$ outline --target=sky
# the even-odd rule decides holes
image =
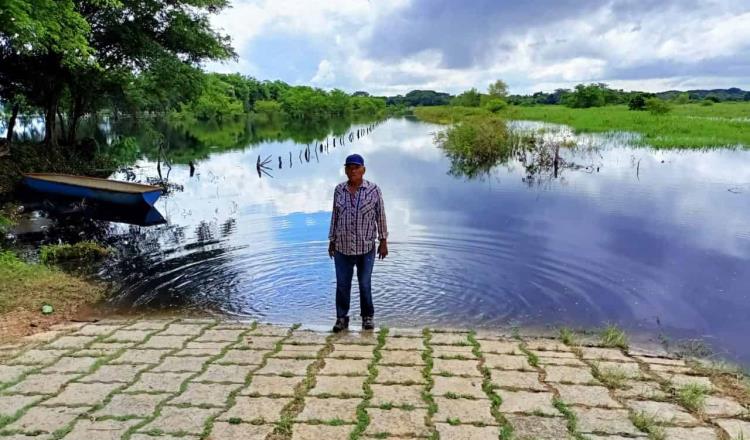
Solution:
[[[750,0],[484,0],[233,0],[232,6],[211,19],[217,31],[230,36],[238,57],[235,61],[205,64],[207,71],[243,73],[260,79],[281,80],[296,85],[310,85],[326,89],[339,88],[349,92],[363,90],[375,95],[400,95],[417,88],[457,93],[474,87],[484,92],[495,79],[505,80],[514,95],[568,88],[580,83],[603,82],[618,89],[652,91],[739,87],[750,90]]]

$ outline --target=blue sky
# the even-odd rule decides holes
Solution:
[[[581,82],[605,82],[618,88],[654,91],[673,89],[741,87],[750,90],[750,0],[528,0],[524,2],[499,0],[233,0],[232,7],[211,19],[215,27],[231,37],[239,57],[235,62],[206,64],[207,70],[243,73],[261,79],[280,79],[293,84],[307,84],[328,89],[365,90],[374,94],[402,94],[414,89],[433,89],[455,93],[473,87],[483,90],[497,78],[505,80],[514,94],[572,86]]]

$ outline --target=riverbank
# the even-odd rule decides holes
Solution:
[[[740,102],[728,102],[705,106],[698,104],[674,105],[668,114],[656,115],[646,111],[631,111],[625,105],[577,109],[556,105],[522,106],[510,106],[495,114],[483,108],[452,107],[450,106],[418,107],[414,109],[415,116],[424,121],[445,124],[455,123],[472,116],[492,117],[494,115],[506,119],[529,120],[568,125],[579,133],[602,133],[620,131],[641,133],[639,144],[659,148],[677,148],[750,147],[750,103]]]
[[[527,336],[511,332],[437,329],[380,329],[374,332],[335,335],[292,327],[225,321],[209,318],[176,319],[109,319],[91,323],[72,323],[0,349],[0,389],[5,397],[0,408],[0,430],[5,434],[51,434],[56,438],[97,438],[105,430],[109,438],[140,439],[155,435],[170,435],[185,438],[344,439],[404,437],[495,439],[627,438],[719,440],[747,438],[750,428],[748,391],[735,374],[695,362],[627,346],[612,348],[604,333],[599,340],[576,340],[573,334],[564,334],[561,339]]]
[[[47,328],[55,324],[72,318],[82,309],[99,301],[104,295],[105,290],[103,286],[65,273],[57,269],[40,264],[26,263],[9,251],[0,250],[0,324],[0,341],[34,333]],[[44,305],[50,305],[53,309],[51,313],[44,315],[41,310]]]

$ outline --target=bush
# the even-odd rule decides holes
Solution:
[[[503,110],[508,106],[507,102],[498,98],[494,98],[496,99],[491,99],[485,102],[483,106],[491,112],[496,113]]]
[[[513,153],[514,138],[503,119],[495,117],[480,117],[470,117],[450,128],[435,135],[435,141],[446,153],[452,163],[451,174],[464,176],[472,178],[480,174],[488,172],[495,165],[508,159]]]
[[[45,264],[61,263],[74,260],[76,261],[91,262],[99,260],[110,254],[108,249],[92,241],[84,241],[75,244],[45,245],[40,248],[40,261]]]
[[[457,106],[472,107],[479,107],[481,102],[481,94],[474,88],[470,89],[457,96],[451,101],[451,105]]]
[[[671,111],[671,106],[665,101],[658,98],[650,98],[646,100],[645,108],[652,114],[657,115],[662,115],[667,113]]]
[[[628,103],[629,110],[637,111],[641,111],[646,110],[646,100],[642,94],[639,94],[630,99],[629,104]]]
[[[713,101],[709,100],[703,100],[702,102],[701,100],[701,105],[704,106],[711,106],[715,103]]]

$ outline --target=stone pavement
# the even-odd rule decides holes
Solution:
[[[512,337],[501,333],[396,329],[334,335],[299,329],[204,319],[136,319],[67,324],[0,348],[0,440],[39,439],[91,440],[224,439],[316,439],[382,438],[399,439],[420,437],[448,439],[609,439],[644,438],[673,440],[750,439],[748,407],[728,396],[723,386],[700,374],[681,360],[591,346],[570,347],[553,339]]]

